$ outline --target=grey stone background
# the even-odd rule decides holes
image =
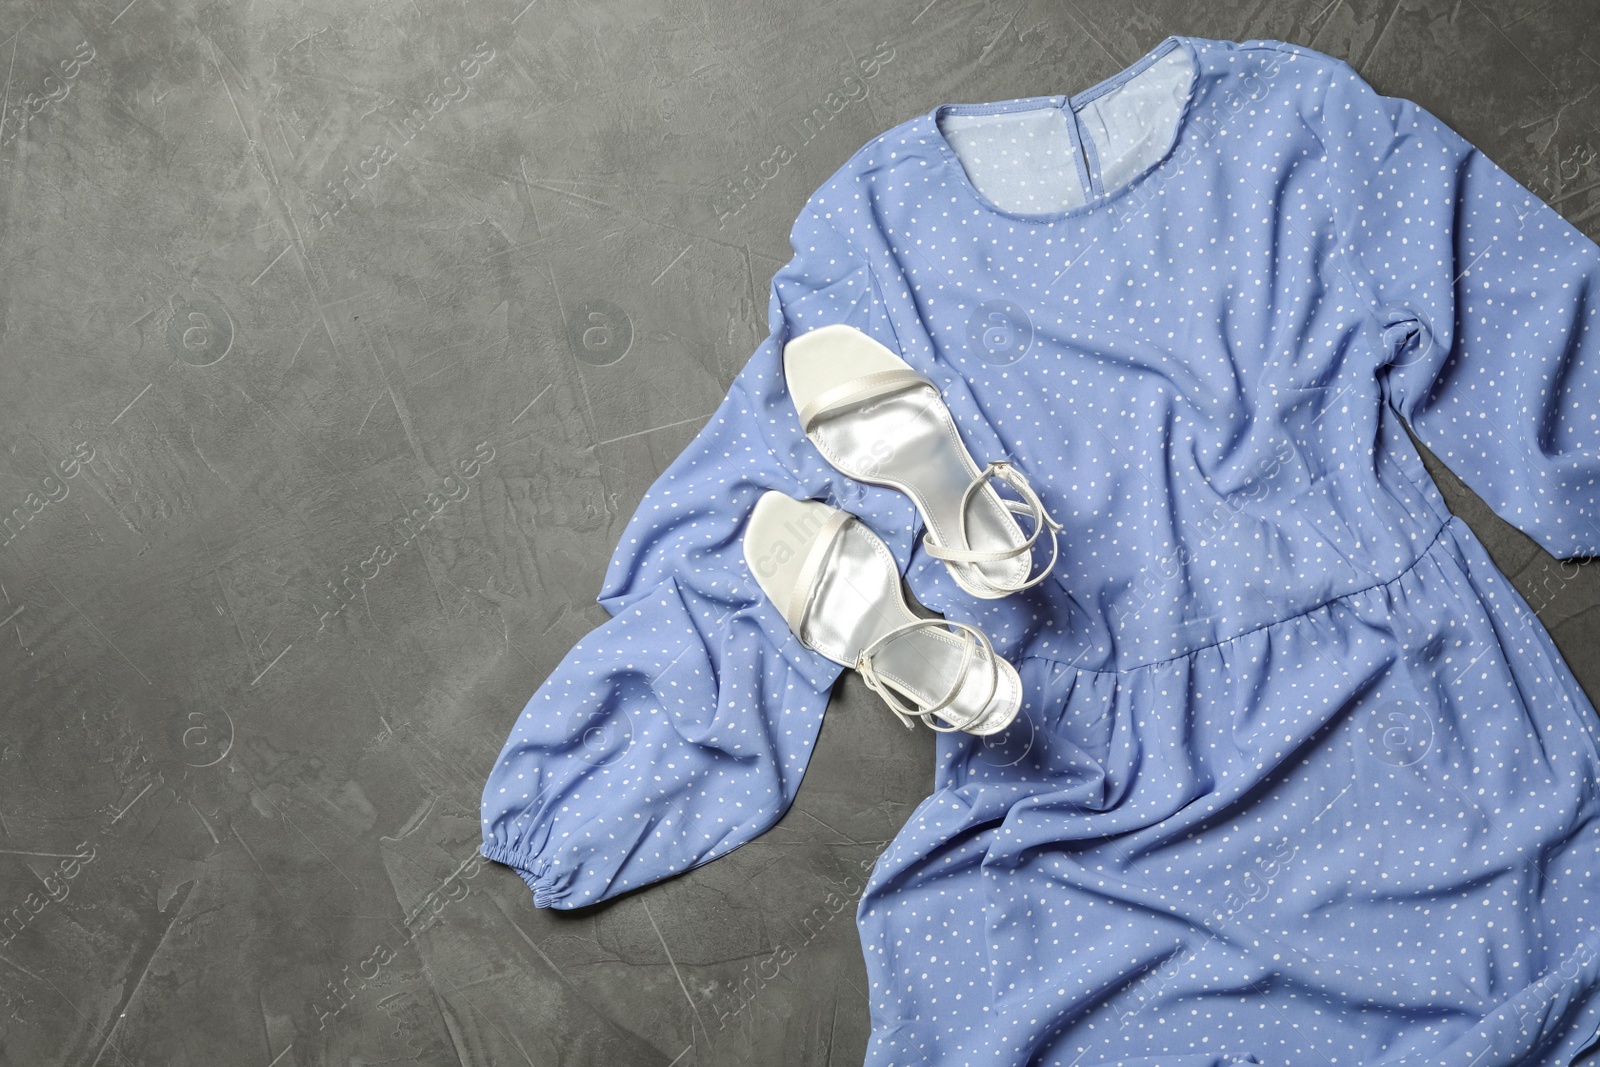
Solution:
[[[515,717],[557,660],[606,614],[593,602],[611,551],[642,492],[701,426],[765,333],[768,286],[802,201],[866,140],[935,105],[1078,91],[1123,68],[1168,34],[1292,40],[1347,59],[1377,87],[1431,109],[1592,237],[1600,237],[1600,14],[1593,0],[1314,0],[1295,2],[773,4],[493,0],[288,3],[283,0],[3,0],[0,243],[0,909],[15,917],[0,946],[0,1063],[19,1064],[852,1065],[863,1060],[870,1016],[853,910],[866,869],[932,785],[933,733],[905,731],[850,672],[840,684],[796,805],[776,828],[713,864],[577,913],[542,912],[509,868],[474,863],[481,784]],[[1439,485],[1542,616],[1589,694],[1600,697],[1600,579],[1593,567],[1559,563],[1499,519],[1428,455]],[[836,104],[854,57],[893,48],[862,98]]]

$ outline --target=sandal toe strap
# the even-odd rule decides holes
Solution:
[[[866,374],[823,391],[798,408],[798,417],[804,432],[809,433],[813,424],[822,417],[878,396],[916,386],[926,386],[938,393],[938,386],[924,375],[910,368],[903,368]]]
[[[786,604],[780,605],[780,611],[793,633],[803,640],[802,629],[806,611],[819,574],[840,529],[855,516],[850,512],[835,510],[829,515],[817,533],[803,562]]]

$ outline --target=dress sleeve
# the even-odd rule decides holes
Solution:
[[[802,434],[780,370],[782,346],[792,337],[829,322],[850,322],[891,346],[895,342],[871,270],[827,219],[821,192],[806,204],[790,233],[793,256],[771,279],[768,332],[707,424],[647,490],[612,557],[597,600],[613,617],[578,642],[534,693],[515,722],[486,783],[481,802],[483,856],[515,868],[533,891],[536,906],[568,909],[590,904],[708,862],[766,831],[789,809],[805,771],[833,683],[843,668],[801,645],[750,574],[741,550],[745,520],[761,493],[775,489],[798,498],[835,498],[840,478]],[[900,542],[896,553],[903,570],[909,547]]]
[[[1335,226],[1353,264],[1371,286],[1385,341],[1378,370],[1386,401],[1433,451],[1494,510],[1560,559],[1600,552],[1600,248],[1476,148],[1423,108],[1407,100],[1381,96],[1342,61],[1326,59],[1324,90],[1314,123],[1334,180]]]

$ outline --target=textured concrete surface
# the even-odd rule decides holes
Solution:
[[[703,423],[764,334],[768,285],[801,202],[862,142],[933,105],[1077,91],[1123,68],[1168,33],[1293,40],[1348,59],[1383,92],[1417,99],[1594,237],[1600,237],[1600,31],[1593,0],[1320,0],[1262,3],[795,4],[226,0],[1,1],[0,62],[7,68],[0,142],[0,515],[0,911],[0,1063],[13,1064],[853,1065],[862,1062],[869,1004],[852,914],[865,871],[932,784],[933,734],[906,732],[852,674],[841,682],[797,803],[777,828],[712,865],[575,914],[540,911],[508,868],[473,862],[481,784],[512,720],[561,655],[606,614],[593,602],[610,553],[639,496]],[[1441,488],[1536,607],[1592,697],[1600,698],[1600,580],[1592,566],[1558,563],[1496,517],[1429,456]],[[846,84],[854,60],[883,45],[893,53],[871,79]]]

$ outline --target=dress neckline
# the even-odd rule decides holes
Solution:
[[[1133,64],[1076,95],[1062,93],[978,103],[947,102],[935,106],[920,117],[926,133],[950,175],[950,181],[961,196],[986,213],[1017,222],[1047,224],[1082,216],[1101,210],[1143,183],[1171,159],[1190,117],[1203,73],[1199,50],[1192,38],[1171,34]],[[995,204],[974,185],[960,159],[938,124],[943,115],[994,114],[1046,109],[1055,108],[1062,110],[1074,148],[1086,197],[1085,203],[1055,212],[1027,213],[1008,210]],[[1193,67],[1189,88],[1168,141],[1159,155],[1125,182],[1108,191],[1102,187],[1092,139],[1083,134],[1077,112],[1096,99],[1119,88],[1179,46],[1185,49]],[[1080,148],[1095,164],[1089,168],[1076,149]]]

